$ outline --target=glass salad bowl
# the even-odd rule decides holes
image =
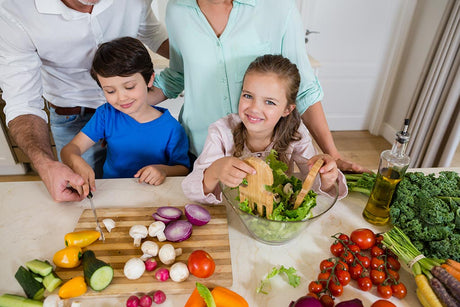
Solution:
[[[316,205],[311,209],[311,213],[304,219],[299,221],[286,221],[270,220],[266,218],[246,212],[240,209],[239,192],[237,188],[230,188],[222,185],[221,187],[226,203],[230,205],[234,211],[239,217],[252,237],[263,243],[271,245],[281,245],[293,239],[302,233],[309,224],[312,221],[317,219],[333,207],[337,200],[338,194],[338,186],[336,183],[335,190],[335,197],[319,194],[316,197]]]

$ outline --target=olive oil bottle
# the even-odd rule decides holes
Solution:
[[[364,220],[376,225],[384,225],[388,223],[389,219],[389,210],[392,197],[397,185],[402,179],[410,163],[410,158],[405,153],[406,148],[409,141],[410,136],[408,132],[409,119],[405,119],[403,130],[397,133],[395,141],[391,150],[386,150],[381,153],[378,172],[375,183],[363,213]]]

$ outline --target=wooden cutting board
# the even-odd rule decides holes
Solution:
[[[141,241],[151,240],[158,243],[160,247],[165,243],[170,243],[176,248],[182,248],[183,254],[175,259],[187,264],[187,260],[191,252],[200,249],[204,250],[210,254],[216,263],[215,273],[209,278],[201,279],[191,275],[186,281],[178,283],[171,280],[161,282],[155,279],[154,272],[145,272],[142,277],[136,280],[128,280],[123,273],[124,264],[132,257],[139,257],[143,254],[140,248],[133,245],[133,239],[129,235],[129,230],[132,225],[141,224],[147,227],[154,221],[152,214],[156,211],[156,207],[104,208],[96,208],[100,223],[104,218],[112,218],[117,226],[109,233],[102,225],[106,242],[98,241],[83,249],[90,249],[95,252],[96,257],[110,264],[114,270],[114,277],[112,282],[107,288],[100,292],[93,291],[88,286],[88,292],[83,296],[127,296],[138,293],[147,293],[157,290],[161,290],[168,294],[190,294],[193,290],[197,281],[209,287],[221,286],[230,287],[233,282],[226,208],[222,205],[205,207],[211,214],[211,220],[208,224],[201,226],[193,226],[192,236],[184,242],[160,242],[155,238],[147,237]],[[95,229],[96,225],[92,210],[86,209],[82,214],[76,226],[75,231],[91,229]],[[65,281],[73,277],[83,275],[82,264],[78,267],[73,269],[56,268],[56,274]],[[155,257],[160,267],[170,267],[163,264]],[[184,204],[176,206],[184,212]],[[181,219],[186,219],[184,214]]]

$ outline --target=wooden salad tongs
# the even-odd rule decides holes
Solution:
[[[294,209],[297,209],[302,203],[306,195],[310,190],[318,173],[324,162],[322,159],[318,159],[314,164],[310,170],[302,185],[302,189],[299,193],[297,197],[294,205]]]
[[[247,186],[239,186],[240,201],[248,200],[248,204],[253,211],[255,203],[257,206],[257,210],[260,216],[263,216],[264,206],[267,219],[273,213],[273,193],[266,190],[265,185],[272,186],[274,181],[272,171],[269,165],[261,159],[256,157],[247,157],[244,161],[256,170],[256,174],[248,174],[246,178],[248,183]]]

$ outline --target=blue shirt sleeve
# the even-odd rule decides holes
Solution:
[[[106,111],[108,104],[107,102],[96,109],[96,111],[86,125],[82,128],[81,132],[88,136],[92,141],[97,142],[105,137],[105,131]]]
[[[168,154],[169,160],[168,164],[171,166],[174,165],[183,165],[190,169],[190,161],[188,153],[189,149],[189,144],[187,136],[183,127],[177,122],[177,126],[175,130],[171,134],[166,151],[167,156]]]

